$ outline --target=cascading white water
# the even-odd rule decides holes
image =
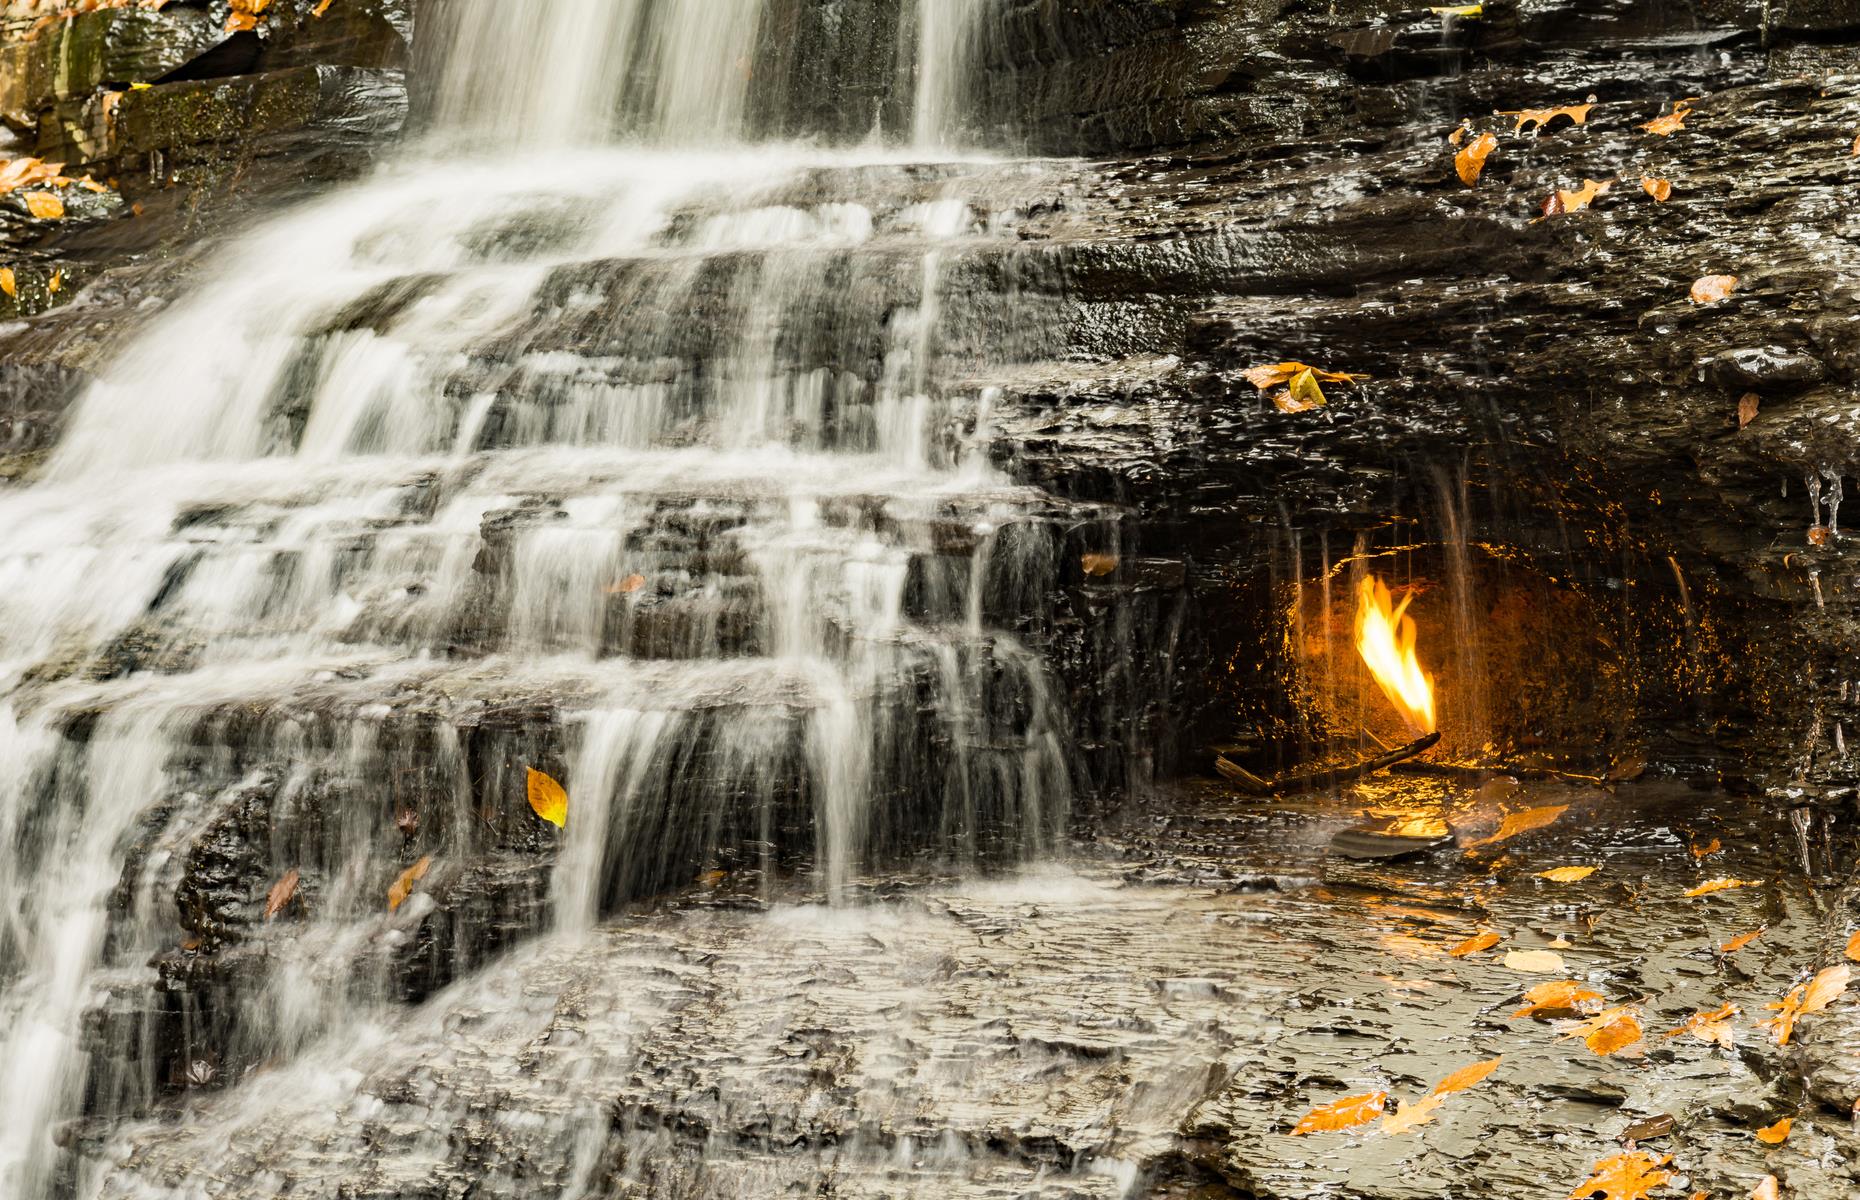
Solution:
[[[293,1053],[394,1003],[397,957],[445,926],[425,889],[390,913],[382,888],[421,851],[464,871],[513,847],[497,781],[543,751],[532,733],[483,734],[524,705],[560,714],[569,728],[556,761],[574,799],[546,895],[555,927],[583,931],[619,901],[684,882],[741,842],[752,866],[775,870],[784,826],[809,825],[817,879],[835,897],[849,887],[874,842],[915,821],[961,852],[997,825],[1025,852],[1048,844],[1067,806],[1060,713],[1035,657],[982,618],[994,548],[1043,501],[995,475],[937,365],[941,266],[951,255],[1012,243],[1012,215],[963,196],[966,165],[929,152],[951,128],[985,0],[918,4],[914,147],[837,150],[742,141],[767,0],[450,0],[431,17],[450,47],[433,101],[434,140],[368,180],[282,216],[228,250],[223,271],[158,319],[80,403],[40,483],[0,495],[0,963],[1,1062],[10,1095],[33,1097],[0,1131],[0,1194],[36,1200],[57,1190],[54,1130],[87,1091],[130,1113],[177,1085]],[[81,1031],[89,1008],[153,1037],[136,1001],[188,957],[263,938],[265,967],[236,1001],[183,1012],[185,1062],[90,1062]],[[177,917],[173,887],[190,848],[248,824],[262,829],[243,910]],[[287,931],[258,917],[265,887],[293,870],[305,881]],[[1006,681],[1020,698],[1011,732],[981,693]],[[952,566],[948,542],[976,547]]]

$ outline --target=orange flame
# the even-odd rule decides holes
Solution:
[[[1416,631],[1414,620],[1405,613],[1413,594],[1391,608],[1391,591],[1378,579],[1370,575],[1359,585],[1355,635],[1357,649],[1387,698],[1398,709],[1407,723],[1419,734],[1434,733],[1436,726],[1435,701],[1432,676],[1421,668],[1415,651]]]

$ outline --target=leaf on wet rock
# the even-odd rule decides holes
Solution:
[[[1300,1136],[1316,1132],[1328,1132],[1353,1128],[1367,1123],[1382,1115],[1388,1096],[1383,1090],[1365,1094],[1347,1097],[1314,1109],[1303,1117],[1291,1131],[1291,1136]]]
[[[1471,129],[1470,120],[1463,119],[1460,125],[1455,128],[1447,137],[1448,143],[1456,147],[1460,145],[1464,137]]]
[[[422,857],[398,876],[388,889],[388,902],[390,911],[397,910],[412,892],[414,884],[426,874],[432,862],[432,857],[428,855]]]
[[[1727,298],[1733,292],[1739,277],[1731,275],[1709,275],[1700,278],[1693,283],[1689,292],[1689,299],[1696,304],[1712,304]]]
[[[1854,961],[1860,961],[1860,931],[1856,931],[1850,938],[1845,947],[1845,956]]]
[[[1588,103],[1550,108],[1517,110],[1499,110],[1497,115],[1509,115],[1517,118],[1514,133],[1522,132],[1527,125],[1534,125],[1540,133],[1557,117],[1566,116],[1575,124],[1585,124],[1589,113],[1594,105],[1592,101]]]
[[[563,785],[546,773],[527,767],[527,798],[532,809],[538,817],[560,828],[565,827],[568,811],[568,795]]]
[[[1757,1130],[1755,1136],[1761,1142],[1771,1145],[1781,1145],[1788,1137],[1792,1128],[1793,1118],[1785,1117],[1770,1125]]]
[[[1447,952],[1454,957],[1466,957],[1493,948],[1502,938],[1497,932],[1488,930],[1477,934],[1453,947]]]
[[[1620,1138],[1625,1141],[1636,1142],[1665,1137],[1671,1134],[1677,1127],[1676,1118],[1669,1114],[1661,1113],[1648,1118],[1632,1123],[1621,1132]]]
[[[1672,184],[1670,180],[1654,177],[1648,177],[1642,176],[1641,183],[1644,191],[1657,203],[1662,203],[1668,200],[1672,192]]]
[[[1570,1192],[1567,1200],[1587,1200],[1593,1196],[1604,1200],[1645,1200],[1653,1190],[1666,1184],[1671,1178],[1671,1173],[1662,1169],[1671,1159],[1670,1155],[1660,1157],[1641,1151],[1630,1151],[1598,1161],[1592,1169],[1592,1176]]]
[[[1584,1015],[1598,1011],[1604,1006],[1605,998],[1601,993],[1578,981],[1562,980],[1536,985],[1524,993],[1525,1007],[1513,1013],[1511,1017]]]
[[[62,269],[55,269],[47,284],[47,288],[48,294],[56,295],[61,290],[63,282],[63,276]]]
[[[1585,179],[1582,187],[1576,190],[1558,189],[1541,205],[1539,220],[1561,214],[1575,212],[1588,208],[1597,197],[1606,193],[1613,182]]]
[[[296,895],[300,880],[300,870],[294,867],[273,884],[268,894],[263,918],[269,923]]]
[[[17,298],[18,293],[16,275],[13,269],[9,268],[0,268],[0,292],[4,292],[9,297]]]
[[[1430,1095],[1415,1103],[1401,1102],[1397,1111],[1383,1115],[1381,1125],[1383,1132],[1392,1136],[1401,1134],[1433,1120],[1434,1114],[1444,1100],[1444,1095]]]
[[[1693,110],[1686,101],[1677,101],[1669,112],[1644,124],[1639,128],[1660,136],[1668,136],[1682,129],[1685,121]]]
[[[321,0],[312,11],[311,16],[318,18],[322,17],[330,7],[334,0]]]
[[[1081,555],[1081,568],[1087,576],[1100,577],[1111,574],[1118,568],[1119,559],[1116,555],[1097,553],[1086,553]]]
[[[1287,384],[1300,374],[1308,372],[1320,383],[1349,383],[1359,379],[1367,379],[1368,375],[1327,371],[1312,367],[1304,363],[1288,361],[1249,368],[1241,374],[1260,391],[1266,391]]]
[[[1689,848],[1691,855],[1696,859],[1701,860],[1721,850],[1721,843],[1719,839],[1713,838],[1707,843],[1702,844],[1696,843],[1691,844]]]
[[[1578,882],[1593,874],[1598,868],[1594,866],[1565,866],[1536,873],[1536,877],[1553,882],[1562,883]]]
[[[1488,837],[1469,843],[1470,847],[1482,846],[1506,840],[1523,833],[1550,825],[1567,810],[1567,806],[1545,806],[1508,814],[1504,818],[1497,831]]]
[[[32,217],[40,219],[59,219],[65,216],[65,206],[57,195],[47,192],[28,193],[24,198],[27,209]]]
[[[1778,1181],[1774,1175],[1765,1175],[1752,1191],[1750,1200],[1780,1200],[1780,1194]]]
[[[1461,1068],[1439,1081],[1430,1092],[1430,1096],[1441,1096],[1469,1089],[1479,1084],[1492,1074],[1502,1062],[1502,1055]]]
[[[1850,968],[1843,963],[1821,971],[1809,981],[1797,985],[1779,1002],[1767,1003],[1766,1008],[1777,1011],[1779,1015],[1761,1023],[1763,1027],[1772,1028],[1777,1045],[1786,1047],[1798,1017],[1821,1011],[1846,990],[1851,976]]]
[[[1473,187],[1480,177],[1486,160],[1499,144],[1496,136],[1488,131],[1478,135],[1473,141],[1459,149],[1455,156],[1455,166],[1458,176],[1466,186]]]
[[[1563,1039],[1581,1038],[1592,1052],[1600,1056],[1606,1056],[1620,1052],[1640,1042],[1643,1037],[1638,1006],[1630,1004],[1609,1008],[1582,1022],[1561,1035]]]
[[[1294,376],[1283,394],[1274,394],[1274,405],[1284,412],[1300,412],[1324,406],[1328,401],[1313,372],[1308,369]]]
[[[1746,392],[1739,398],[1737,413],[1737,423],[1739,430],[1747,427],[1755,418],[1758,414],[1760,405],[1760,398],[1756,392]]]
[[[1759,885],[1761,881],[1726,878],[1720,878],[1705,882],[1686,891],[1684,895],[1690,899],[1726,890]]]
[[[1734,1048],[1734,1030],[1729,1021],[1741,1011],[1734,1005],[1728,1002],[1713,1011],[1696,1013],[1680,1026],[1661,1035],[1668,1039],[1689,1034],[1701,1041],[1720,1045],[1727,1049]]]
[[[607,586],[604,590],[608,595],[629,595],[635,593],[645,586],[647,579],[642,575],[636,573],[629,575],[623,579]]]
[[[1510,970],[1526,973],[1559,973],[1565,970],[1564,960],[1555,952],[1547,950],[1536,951],[1510,951],[1504,956],[1503,965]]]
[[[1733,953],[1743,948],[1759,937],[1764,931],[1763,927],[1753,931],[1733,937],[1720,945],[1719,949],[1721,953],[1728,954]]]

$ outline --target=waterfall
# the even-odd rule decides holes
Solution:
[[[617,906],[719,870],[803,874],[836,899],[885,848],[1030,854],[1052,847],[1069,806],[1063,712],[1042,664],[985,601],[1001,572],[1044,557],[993,553],[1005,533],[1033,545],[1055,503],[988,468],[970,422],[985,406],[941,359],[951,305],[980,328],[995,297],[945,292],[948,262],[1012,249],[1015,212],[967,194],[964,178],[991,165],[931,150],[958,127],[982,0],[916,5],[911,134],[854,148],[752,141],[748,122],[772,0],[445,0],[425,33],[443,43],[429,138],[364,181],[285,213],[225,249],[220,270],[159,316],[82,398],[40,480],[0,494],[0,994],[7,1095],[24,1100],[0,1132],[0,1194],[29,1200],[61,1193],[57,1128],[81,1114],[117,1120],[327,1042],[352,1054],[393,1007],[443,985],[517,937],[588,930]],[[573,797],[561,843],[523,807],[521,780],[531,767],[560,774]],[[422,855],[436,864],[410,899],[390,909],[385,888]],[[295,882],[281,912],[265,912],[287,874]]]

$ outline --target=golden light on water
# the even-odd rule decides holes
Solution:
[[[1412,594],[1393,606],[1390,590],[1378,579],[1370,575],[1359,586],[1355,633],[1356,648],[1382,690],[1416,734],[1426,735],[1436,730],[1435,700],[1432,676],[1421,668],[1416,652],[1416,626],[1406,612]]]

